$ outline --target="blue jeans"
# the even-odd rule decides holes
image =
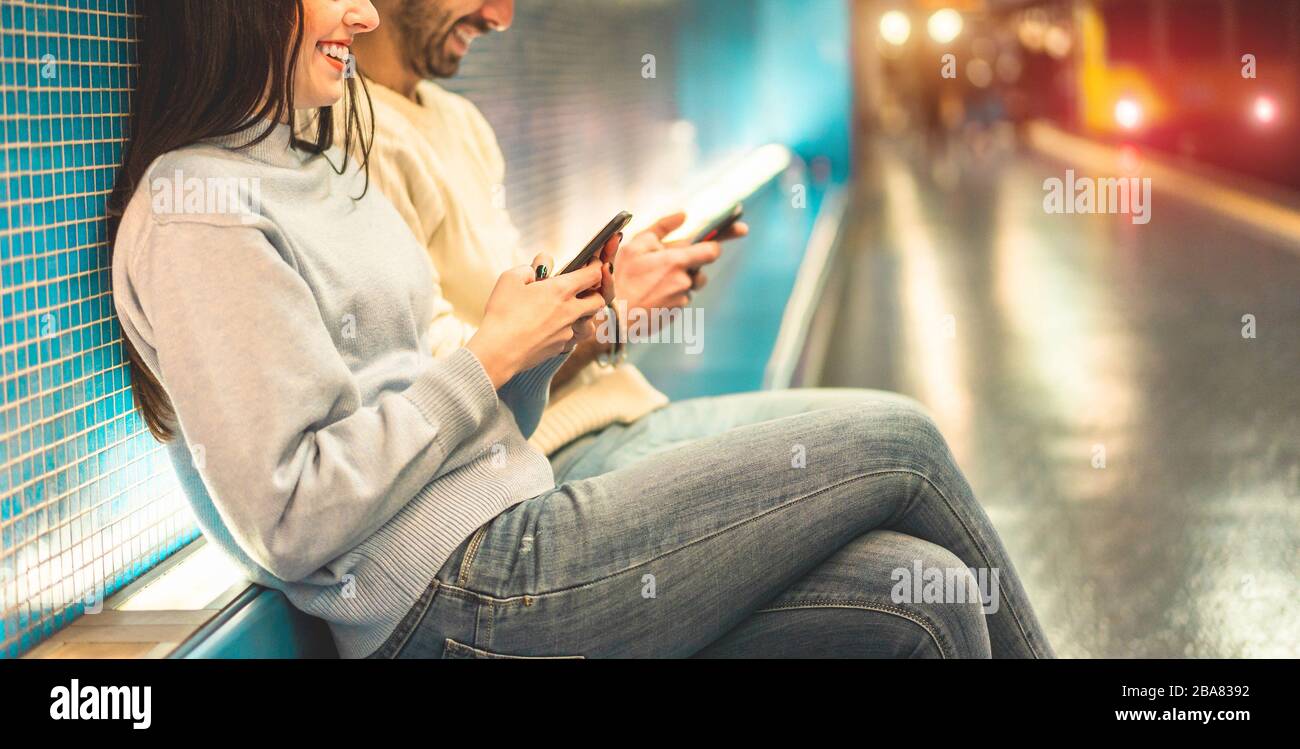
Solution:
[[[666,407],[630,427],[615,427],[555,455],[561,487],[500,514],[463,543],[376,657],[511,658],[646,657],[1051,657],[1051,651],[1002,544],[976,501],[935,425],[917,404],[900,396],[862,391],[797,391],[692,401]],[[974,594],[980,575],[995,582],[984,599]]]

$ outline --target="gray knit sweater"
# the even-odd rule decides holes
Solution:
[[[287,127],[279,125],[265,142],[249,147],[246,134],[170,152],[157,160],[124,214],[113,257],[114,298],[123,329],[167,392],[177,412],[179,437],[169,445],[172,461],[202,530],[256,582],[282,590],[299,609],[328,621],[343,657],[367,656],[384,642],[457,546],[481,525],[513,505],[554,488],[549,461],[525,441],[537,425],[559,358],[521,374],[497,392],[477,359],[465,348],[435,360],[428,334],[437,277],[423,248],[378,189],[363,193],[364,179],[353,165],[343,177],[332,171],[341,155],[311,156],[290,148]]]

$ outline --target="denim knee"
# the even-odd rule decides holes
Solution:
[[[905,396],[891,394],[857,404],[840,413],[841,436],[854,446],[856,455],[865,462],[865,469],[878,471],[899,470],[914,473],[936,482],[952,478],[957,469],[947,442],[936,422],[921,403]]]
[[[779,599],[783,604],[859,604],[863,609],[891,615],[898,620],[907,620],[913,626],[889,628],[896,640],[889,649],[895,657],[990,658],[990,642],[982,600],[975,576],[959,557],[939,545],[896,531],[876,530],[852,540]]]
[[[927,452],[938,452],[947,453],[947,443],[938,425],[926,407],[912,398],[901,395],[883,402],[884,419],[908,442]]]
[[[946,549],[920,540],[913,547],[917,552],[907,573],[897,573],[891,599],[900,601],[899,605],[916,613],[938,629],[942,650],[940,658],[991,658],[990,638],[977,579],[964,562]],[[918,642],[918,647],[933,649],[935,645],[932,638]],[[918,572],[922,575],[919,581],[915,579]]]
[[[916,657],[961,658],[987,658],[991,655],[989,635],[978,580],[962,559],[944,547],[903,533],[881,530],[866,534],[845,547],[840,553],[849,557],[842,560],[870,578],[880,579],[880,583],[866,582],[864,594],[880,596],[883,587],[889,587],[884,595],[900,614],[918,623],[907,654]]]

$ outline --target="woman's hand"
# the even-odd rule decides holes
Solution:
[[[553,260],[540,254],[530,266],[521,266],[505,272],[499,279],[487,303],[483,321],[467,347],[478,359],[498,390],[514,376],[558,355],[572,351],[578,344],[595,336],[593,316],[606,306],[605,293],[613,294],[612,280],[605,257],[612,257],[608,248],[579,271],[539,281],[535,279],[538,267],[554,268]]]
[[[608,340],[602,341],[597,339],[595,332],[600,326],[607,324],[602,310],[590,319],[589,328],[582,331],[583,339],[572,355],[556,373],[552,381],[552,393],[573,379],[577,374],[610,349],[612,341]],[[602,264],[602,278],[599,291],[607,305],[613,305],[616,294],[614,272],[614,263],[624,235],[620,232],[603,248],[599,258]]]

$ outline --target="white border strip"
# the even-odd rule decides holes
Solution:
[[[830,192],[824,199],[802,260],[794,288],[786,305],[778,337],[765,371],[764,389],[785,389],[791,387],[819,296],[823,288],[847,206],[847,188],[839,187]]]

